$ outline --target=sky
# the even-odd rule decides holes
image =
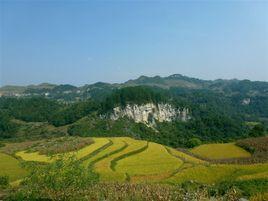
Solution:
[[[177,73],[192,77],[211,80],[220,78],[227,79],[233,78],[268,81],[268,1],[134,1],[122,0],[96,1],[30,0],[0,0],[0,85],[21,85],[36,84],[46,82],[58,84],[71,84],[79,86],[100,81],[113,83],[122,82],[139,77],[141,75],[153,76],[157,75],[166,76]]]

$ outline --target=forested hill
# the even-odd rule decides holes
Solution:
[[[267,133],[268,121],[268,98],[265,93],[266,88],[256,87],[259,90],[263,90],[263,94],[253,93],[254,86],[249,92],[253,94],[245,95],[241,92],[224,93],[206,88],[194,89],[179,87],[175,87],[165,88],[153,86],[138,86],[120,87],[101,83],[97,83],[99,88],[95,88],[95,98],[90,98],[73,101],[62,101],[46,96],[6,97],[0,97],[0,139],[10,139],[41,138],[53,136],[71,135],[88,136],[130,136],[135,138],[144,139],[157,142],[175,147],[186,146],[190,147],[201,143],[210,142],[225,142],[247,137],[252,136],[261,136]],[[141,123],[134,122],[133,119],[125,117],[114,120],[102,117],[103,115],[113,111],[114,107],[124,107],[128,104],[143,105],[147,103],[155,104],[157,109],[158,104],[167,104],[174,108],[187,108],[189,117],[187,121],[181,121],[177,119],[167,122],[156,122],[153,128]],[[69,85],[53,87],[49,90],[58,90],[62,87],[66,90],[71,91],[77,89]],[[61,96],[65,96],[70,97],[70,93],[65,92]],[[196,84],[201,81],[195,80]],[[105,90],[102,94],[101,90]]]
[[[175,147],[196,145],[200,143],[230,141],[251,136],[261,136],[267,134],[268,120],[268,82],[254,82],[247,80],[219,80],[209,81],[192,78],[177,74],[166,77],[157,76],[153,77],[142,76],[137,79],[120,84],[97,83],[78,87],[67,84],[63,85],[56,85],[45,83],[38,85],[32,85],[24,87],[8,86],[0,88],[0,138],[8,140],[31,138],[41,138],[53,136],[71,135],[88,136],[128,136],[157,142]],[[100,117],[112,112],[115,107],[124,107],[128,104],[143,105],[148,103],[153,104],[156,109],[160,103],[170,105],[168,110],[178,111],[182,108],[187,109],[187,121],[174,120],[169,122],[155,122],[153,128],[141,123],[136,122],[129,118],[125,117],[114,120]],[[142,113],[141,108],[138,109]]]
[[[248,98],[257,96],[266,97],[268,96],[268,82],[253,81],[247,80],[236,80],[238,79],[226,80],[220,79],[212,81],[208,80],[203,80],[189,77],[178,74],[175,74],[167,77],[162,77],[158,76],[152,77],[142,76],[136,79],[127,81],[128,82],[117,84],[112,84],[100,82],[93,84],[78,87],[67,84],[57,85],[45,83],[39,85],[19,86],[5,86],[0,88],[0,96],[17,97],[22,97],[41,96],[66,102],[72,102],[80,100],[84,100],[90,98],[97,100],[103,100],[106,96],[111,94],[114,89],[116,89],[131,86],[147,86],[165,89],[170,89],[174,88],[178,89],[195,90],[207,90],[219,93],[224,93],[224,95],[233,96],[237,95],[241,98]]]

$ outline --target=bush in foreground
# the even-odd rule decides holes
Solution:
[[[19,189],[15,193],[10,196],[9,200],[72,200],[77,197],[78,197],[90,186],[97,181],[97,176],[87,169],[81,165],[81,162],[74,157],[66,158],[62,157],[51,164],[46,165],[34,166],[30,167],[30,174],[22,183]]]
[[[7,176],[0,176],[0,188],[6,188],[9,184],[9,177]]]

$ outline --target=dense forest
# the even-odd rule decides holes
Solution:
[[[252,136],[261,136],[265,134],[267,128],[268,102],[266,96],[255,96],[251,98],[251,104],[247,105],[243,104],[244,96],[237,94],[232,96],[226,95],[222,92],[218,92],[206,89],[189,89],[173,87],[166,89],[154,86],[136,86],[132,87],[115,88],[100,99],[94,98],[90,98],[73,102],[64,102],[49,98],[37,96],[22,98],[4,97],[0,98],[0,138],[5,139],[23,138],[25,126],[31,123],[45,123],[42,125],[48,125],[48,133],[60,135],[99,136],[130,136],[141,139],[146,139],[175,147],[184,146],[190,147],[207,142],[225,142],[247,137]],[[128,104],[142,104],[145,103],[168,103],[172,105],[176,108],[183,107],[189,108],[191,119],[185,122],[177,120],[170,122],[157,122],[155,128],[151,128],[141,123],[136,123],[132,120],[127,118],[121,118],[115,121],[108,118],[101,118],[101,115],[111,112],[113,108],[118,106],[124,107]],[[42,126],[42,131],[38,132],[35,126],[31,127],[27,126],[27,138],[30,138],[31,128],[34,127],[36,133],[47,136],[46,131],[46,126]],[[52,127],[55,131],[51,132]]]

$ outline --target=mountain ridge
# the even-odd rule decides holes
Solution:
[[[179,74],[174,74],[168,76],[162,77],[158,75],[152,77],[143,75],[135,79],[131,79],[125,82],[119,83],[98,82],[91,84],[86,84],[82,86],[76,86],[68,84],[57,84],[43,83],[36,85],[19,86],[7,85],[0,88],[0,96],[10,96],[19,97],[40,95],[59,100],[72,101],[83,100],[89,98],[101,97],[111,93],[112,90],[119,89],[124,87],[141,86],[146,86],[166,89],[179,88],[187,90],[210,90],[233,95],[239,93],[247,96],[262,95],[268,96],[268,82],[262,81],[251,81],[246,79],[242,80],[234,79],[227,79],[205,80],[186,76]]]
[[[126,81],[122,82],[115,82],[109,83],[111,82],[98,81],[90,84],[86,84],[79,86],[70,84],[70,85],[80,88],[91,85],[101,84],[110,85],[117,85],[124,84],[130,81],[133,81],[138,80],[142,78],[156,78],[156,77],[164,79],[162,78],[189,78],[201,81],[212,82],[217,82],[222,81],[231,82],[244,81],[257,82],[261,82],[268,83],[268,81],[260,80],[241,79],[235,78],[225,79],[221,78],[213,79],[202,79],[188,76],[180,74],[170,74],[172,75],[164,76],[157,75],[153,76],[150,76],[142,75],[138,77],[135,79],[130,79]],[[47,82],[42,82],[39,84],[20,85],[7,84],[7,85],[0,86],[0,90],[4,88],[11,87],[21,87],[38,88],[42,86],[49,85],[53,86],[64,85],[68,83],[62,83],[58,84]]]

